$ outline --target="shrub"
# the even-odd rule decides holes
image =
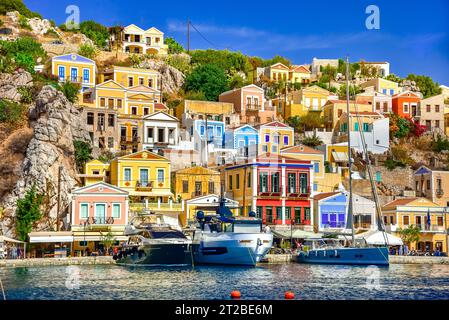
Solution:
[[[319,146],[323,144],[322,140],[317,136],[314,133],[314,135],[310,137],[306,137],[302,140],[302,144],[307,145],[305,146],[315,147]]]
[[[108,28],[94,21],[90,20],[86,21],[84,21],[80,23],[79,28],[80,28],[80,32],[87,36],[90,39],[99,47],[103,48],[107,45],[107,41],[109,38],[109,32]]]
[[[33,96],[32,87],[22,86],[18,88],[18,92],[20,93],[21,97],[21,103],[30,104],[33,100]]]
[[[44,35],[50,37],[51,37],[59,39],[60,37],[58,33],[53,29],[49,29]]]
[[[31,30],[31,27],[28,22],[27,18],[21,15],[19,18],[19,26],[23,28],[24,29]]]
[[[6,15],[6,13],[13,11],[17,11],[22,15],[28,18],[30,18],[37,17],[42,19],[42,16],[38,13],[30,11],[23,2],[22,0],[2,0],[0,3],[0,15]]]
[[[78,54],[80,55],[90,59],[94,59],[96,57],[97,53],[97,51],[95,47],[88,44],[83,44],[79,47]]]
[[[92,149],[89,143],[79,140],[74,140],[73,145],[74,145],[75,153],[75,161],[79,172],[82,172],[84,166],[86,162],[92,159],[91,153]]]
[[[436,140],[434,141],[433,146],[433,150],[436,152],[440,152],[445,150],[449,150],[449,140],[441,136],[438,136]]]
[[[186,78],[185,83],[185,87],[186,91],[200,91],[204,92],[206,98],[210,101],[216,101],[221,93],[228,90],[227,79],[224,70],[216,65],[212,64],[207,64],[198,67],[193,70]]]
[[[3,20],[0,19],[0,26],[1,28],[4,24]]]
[[[173,55],[168,55],[165,59],[166,64],[167,64],[175,68],[185,74],[190,72],[192,68],[190,62],[190,58],[188,55],[182,54],[175,54]]]
[[[10,125],[14,125],[18,123],[22,120],[23,120],[25,115],[26,115],[27,107],[19,103],[2,99],[0,99],[0,121],[1,123],[5,123]]]
[[[38,221],[42,218],[42,214],[40,210],[41,205],[43,200],[43,195],[37,192],[35,184],[33,184],[31,188],[27,191],[24,197],[17,200],[16,205],[16,232],[19,237],[20,241],[26,241],[28,235],[32,230],[33,224]]]
[[[34,65],[38,58],[46,58],[46,53],[41,44],[32,38],[30,37],[21,37],[14,41],[0,41],[0,71],[5,72],[10,72],[19,67],[26,69],[33,74],[34,71]]]
[[[31,73],[34,73],[35,62],[33,58],[30,54],[26,53],[18,53],[15,57],[15,62],[16,66],[22,68]]]
[[[69,82],[71,81],[67,81],[62,84],[63,85],[58,85],[57,89],[61,91],[66,97],[70,102],[75,103],[78,99],[78,94],[81,88],[80,84]]]
[[[168,52],[171,54],[176,54],[184,52],[184,49],[182,45],[178,43],[175,39],[171,37],[167,37],[164,41],[168,46]]]

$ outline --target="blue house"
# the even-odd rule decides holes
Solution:
[[[195,149],[198,150],[202,147],[199,147],[201,141],[207,141],[209,145],[212,144],[216,148],[223,148],[224,138],[225,124],[223,121],[209,120],[207,122],[207,133],[206,130],[206,120],[194,120],[192,127],[190,127],[190,131],[191,135],[195,137],[195,145],[196,145]]]
[[[58,82],[64,82],[68,81],[80,84],[82,92],[95,86],[95,82],[97,69],[95,61],[92,60],[77,54],[67,54],[56,56],[52,58],[52,74],[58,77]]]
[[[345,229],[347,228],[349,193],[346,191],[337,191],[339,192],[322,193],[314,196],[314,206],[315,210],[314,219],[319,231],[335,231]],[[375,220],[375,204],[373,201],[355,194],[353,194],[353,200],[354,226],[356,229],[367,230],[372,229],[376,227]]]
[[[257,151],[257,147],[259,143],[259,134],[258,130],[253,127],[249,125],[244,125],[239,127],[231,129],[226,130],[224,139],[225,147],[228,149],[232,149],[237,150],[237,155],[245,157],[250,156],[255,156]]]

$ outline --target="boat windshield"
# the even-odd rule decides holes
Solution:
[[[155,229],[153,230],[149,230],[150,237],[154,239],[168,238],[185,239],[186,239],[186,236],[181,232],[176,230],[168,229]]]

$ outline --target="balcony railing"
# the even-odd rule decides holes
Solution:
[[[144,203],[130,203],[129,207],[130,211],[131,211],[135,213],[141,213],[145,211],[145,210],[149,210],[174,211],[172,210],[178,211],[182,211],[183,209],[183,204],[181,203],[174,202],[168,203],[148,202],[147,205]]]
[[[79,223],[82,225],[87,225],[85,226],[92,225],[110,225],[114,224],[114,218],[112,217],[90,217]]]
[[[257,104],[246,104],[246,109],[249,110],[261,110],[261,105]]]
[[[191,196],[194,197],[204,196],[208,194],[205,192],[199,191],[195,191],[191,193]]]
[[[78,84],[86,83],[90,83],[90,78],[78,77],[79,76],[75,77],[70,76],[68,77],[59,77],[59,81],[62,82],[69,81],[73,83],[80,83]]]
[[[126,136],[121,136],[120,139],[121,143],[140,143],[140,137],[132,136],[134,137]]]
[[[444,232],[446,231],[444,226],[435,225],[419,224],[414,225],[422,232]],[[400,227],[397,225],[393,224],[389,224],[385,226],[386,232],[396,232],[398,231]],[[405,225],[401,228],[403,229],[410,227],[408,226],[410,225]]]
[[[138,180],[136,183],[136,190],[138,190],[145,191],[152,190],[153,186],[153,181]]]
[[[341,228],[345,228],[346,227],[346,223],[344,222],[331,222],[327,224],[322,224],[321,227],[323,229]]]

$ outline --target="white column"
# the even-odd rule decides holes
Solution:
[[[257,206],[257,193],[259,188],[258,184],[257,167],[257,166],[253,164],[252,168],[251,166],[252,182],[252,209],[255,213],[256,212]],[[253,159],[253,163],[255,163],[257,159]]]
[[[158,209],[160,209],[161,205],[161,199],[162,198],[158,197]]]
[[[171,210],[173,207],[173,203],[172,199],[169,199],[169,206]]]
[[[164,131],[165,137],[165,141],[167,144],[169,140],[168,139],[168,127],[165,127]]]
[[[309,181],[310,189],[310,194],[313,195],[314,193],[313,187],[314,183],[314,177],[315,163],[314,161],[310,162],[312,163],[312,169],[310,171],[310,183]]]
[[[282,188],[282,224],[285,225],[285,205],[286,189],[287,185],[286,176],[286,168],[284,164],[285,164],[285,158],[282,158],[281,177],[280,181]]]
[[[285,213],[285,198],[282,198],[282,224],[284,225],[286,224]]]
[[[145,198],[145,209],[148,209],[148,198]]]
[[[158,127],[156,126],[155,125],[153,135],[153,140],[155,144],[158,140],[159,141],[158,131]]]

